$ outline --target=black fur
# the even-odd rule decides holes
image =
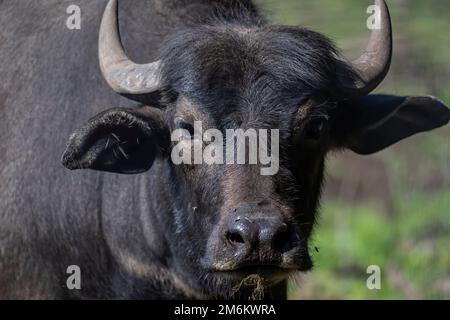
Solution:
[[[392,123],[398,123],[397,110],[412,111],[414,123],[400,123],[409,130],[390,136],[389,128],[383,127],[383,144],[377,145],[367,138],[379,133],[374,127],[368,136],[363,126],[350,126],[352,119],[365,119],[372,125],[384,119],[362,107],[343,108],[343,103],[332,99],[337,82],[338,52],[326,37],[305,29],[268,25],[251,1],[225,0],[120,0],[121,35],[129,56],[139,63],[162,58],[164,89],[156,94],[142,97],[143,101],[161,109],[160,114],[136,118],[143,108],[113,93],[102,80],[97,63],[97,38],[100,20],[106,1],[78,0],[83,16],[81,31],[70,31],[65,28],[65,9],[75,1],[48,0],[37,3],[26,0],[0,1],[0,70],[3,79],[0,85],[0,112],[3,123],[0,127],[0,169],[2,183],[0,189],[0,298],[131,298],[285,298],[285,281],[271,288],[257,278],[232,280],[209,269],[221,248],[217,230],[233,206],[273,203],[273,212],[281,212],[299,235],[299,248],[290,257],[299,271],[311,268],[307,244],[315,221],[323,175],[325,155],[329,150],[349,146],[359,150],[377,150],[414,133],[434,128],[448,122],[448,109],[435,99],[409,99],[405,105],[388,104]],[[252,167],[240,166],[176,166],[170,161],[167,132],[180,125],[178,116],[186,117],[194,109],[209,120],[210,126],[223,130],[229,128],[264,128],[280,130],[281,163],[279,173],[271,177],[256,176]],[[127,138],[149,138],[145,153],[133,141],[132,150],[124,150],[134,162],[103,149],[105,135],[114,134]],[[68,290],[65,284],[67,266],[76,264],[82,269],[82,290]],[[60,155],[66,146],[66,139],[75,131],[63,160],[68,168],[87,168],[129,173],[139,172],[152,166],[147,174],[123,175],[90,171],[68,171],[60,165]],[[370,101],[384,104],[392,98],[368,98],[364,101],[345,101],[345,105]],[[93,115],[112,107],[117,108],[107,112],[85,124]],[[420,121],[426,104],[430,122]],[[325,125],[319,135],[314,129],[323,121]],[[359,149],[359,139],[369,145]],[[156,153],[155,145],[165,146]],[[158,129],[154,126],[159,115]]]

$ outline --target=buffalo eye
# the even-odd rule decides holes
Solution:
[[[313,119],[307,123],[305,129],[304,134],[306,139],[313,142],[315,141],[319,141],[325,133],[327,125],[327,119],[325,118],[316,118],[318,119]]]

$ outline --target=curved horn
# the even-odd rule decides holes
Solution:
[[[383,80],[389,71],[392,55],[392,31],[390,15],[385,0],[375,0],[375,5],[378,9],[380,22],[379,28],[373,28],[368,45],[364,53],[356,60],[349,65],[356,73],[357,79],[351,79],[347,78],[341,79],[341,83],[340,94],[345,98],[363,96],[368,94],[376,88]]]
[[[137,64],[131,61],[125,54],[120,38],[118,24],[118,0],[110,0],[105,10],[101,24],[99,35],[99,58],[101,71],[105,79],[111,88],[116,92],[120,94],[144,94],[156,91],[160,88],[160,72],[159,74],[160,61],[153,62],[148,64]]]

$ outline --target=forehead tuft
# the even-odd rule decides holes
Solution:
[[[255,80],[263,74],[278,84],[284,86],[295,85],[316,90],[327,86],[334,76],[336,49],[329,39],[317,33],[306,29],[290,27],[252,27],[228,25],[206,26],[189,29],[179,33],[169,41],[163,53],[164,61],[163,73],[170,84],[178,86],[183,90],[194,89],[191,87],[205,87],[243,85]]]
[[[189,97],[202,106],[210,106],[209,110],[219,110],[217,117],[224,116],[222,109],[226,109],[228,113],[244,103],[264,106],[266,112],[280,105],[292,105],[306,97],[325,90],[335,81],[336,51],[332,42],[322,35],[306,29],[274,26],[253,27],[225,24],[212,26],[204,26],[183,31],[169,41],[163,53],[163,77],[168,85],[178,93]]]

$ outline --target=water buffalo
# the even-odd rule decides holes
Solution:
[[[73,0],[0,0],[0,111],[2,122],[0,129],[0,298],[75,299],[286,298],[285,283],[288,275],[312,268],[308,242],[315,221],[327,151],[348,148],[359,154],[371,154],[419,132],[427,131],[448,124],[450,110],[434,97],[370,95],[388,73],[392,54],[391,18],[384,0],[374,1],[380,10],[381,27],[373,30],[367,49],[358,60],[351,62],[341,57],[331,41],[318,33],[302,28],[269,25],[250,0],[146,0],[76,1],[81,10],[81,30],[66,29],[66,9]],[[171,133],[178,128],[186,130],[185,140],[195,140],[194,121],[201,121],[205,128],[226,129],[277,129],[279,133],[279,169],[275,175],[260,175],[260,164],[173,164]],[[68,287],[71,270],[79,271],[78,287]]]

